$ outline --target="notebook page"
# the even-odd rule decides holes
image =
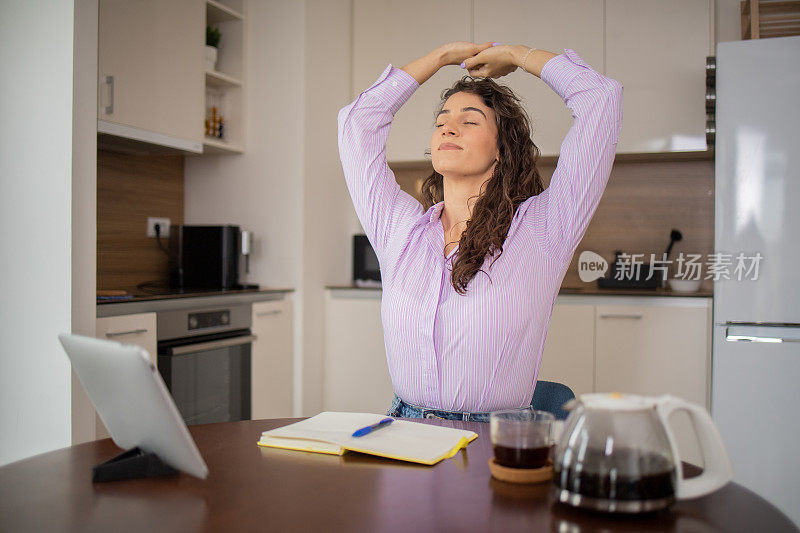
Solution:
[[[432,464],[445,457],[451,456],[453,452],[478,436],[475,432],[395,419],[389,426],[357,438],[351,436],[355,430],[378,422],[386,416],[367,413],[324,412],[297,423],[264,432],[262,436],[275,437],[287,437],[297,439],[310,439],[335,443],[348,449],[389,457]]]
[[[448,428],[403,420],[395,420],[390,426],[357,438],[349,437],[345,440],[337,442],[348,449],[356,451],[365,451],[383,456],[432,464],[444,458],[452,456],[469,442],[477,438],[477,434],[471,431]]]
[[[383,415],[368,413],[324,412],[309,418],[280,428],[263,432],[261,436],[278,437],[303,438],[332,442],[337,442],[349,438],[355,430],[374,424],[387,417]]]
[[[272,437],[263,435],[258,443],[261,446],[274,447],[301,451],[305,451],[338,455],[342,455],[345,451],[343,447],[338,444],[309,439],[299,439],[284,437]]]

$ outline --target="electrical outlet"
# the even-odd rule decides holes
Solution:
[[[170,222],[170,218],[165,218],[147,217],[147,237],[156,237],[155,226],[157,223],[160,227],[160,236],[165,238],[169,237]]]

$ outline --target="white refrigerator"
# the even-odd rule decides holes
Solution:
[[[800,36],[718,43],[716,59],[715,252],[714,317],[711,412],[725,442],[734,470],[734,480],[767,499],[800,526]]]

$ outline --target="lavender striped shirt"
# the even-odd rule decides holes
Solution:
[[[393,116],[420,85],[410,74],[389,64],[374,84],[338,112],[338,143],[345,179],[358,217],[379,259],[383,286],[381,310],[388,366],[395,393],[407,402],[426,407],[458,411],[482,412],[530,405],[552,310],[564,274],[604,191],[610,173],[622,123],[622,84],[593,70],[571,48],[549,60],[541,71],[541,79],[563,99],[575,119],[562,144],[558,163],[548,188],[524,201],[516,211],[503,246],[503,253],[489,269],[489,256],[482,267],[492,278],[479,271],[469,283],[466,295],[456,293],[449,278],[457,248],[444,257],[444,232],[440,217],[444,201],[424,211],[419,201],[400,189],[386,161],[385,146]]]

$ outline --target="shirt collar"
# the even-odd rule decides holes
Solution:
[[[428,224],[432,223],[435,219],[439,219],[443,210],[444,206],[444,201],[439,202],[433,205],[429,208],[429,213]]]

